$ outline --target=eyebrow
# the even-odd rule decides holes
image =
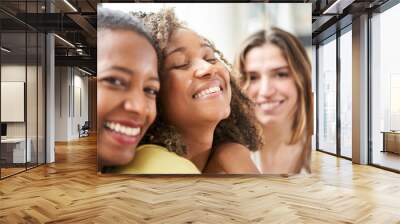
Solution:
[[[125,73],[129,75],[133,75],[134,74],[133,70],[129,69],[125,67],[119,66],[111,66],[107,68],[100,72],[104,72],[110,70],[115,70]]]
[[[285,69],[289,69],[289,65],[285,65],[283,66],[282,66],[272,69],[274,71]]]
[[[131,76],[134,74],[134,71],[128,68],[120,66],[112,66],[108,68],[107,68],[102,71],[103,72],[110,70],[115,70],[120,71]],[[153,74],[150,78],[150,81],[155,81],[159,82],[159,80],[158,75],[153,76]]]
[[[186,51],[187,48],[185,47],[178,47],[178,48],[171,50],[168,51],[168,49],[166,50],[164,56],[165,54],[165,58],[174,53],[178,52],[182,52]],[[200,44],[200,47],[203,48],[210,48],[212,51],[213,49],[208,43],[204,43],[204,42]]]
[[[276,68],[270,70],[272,71],[278,71],[283,69],[287,69],[290,70],[289,65],[285,65],[283,66],[278,67]],[[252,70],[248,69],[250,70],[246,70],[243,72],[248,73],[259,73],[255,70],[251,69]]]
[[[201,43],[200,47],[204,48],[205,47],[209,48],[213,50],[214,50],[211,46],[211,45],[205,42],[204,42],[202,43]]]
[[[178,47],[178,48],[168,51],[168,48],[165,52],[165,58],[174,53],[181,51],[183,52],[186,51],[186,47]]]

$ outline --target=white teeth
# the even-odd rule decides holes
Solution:
[[[262,108],[264,110],[269,110],[273,109],[279,105],[280,105],[281,101],[275,101],[271,102],[266,102],[260,103],[258,104],[260,108]]]
[[[200,92],[194,95],[194,98],[203,98],[210,94],[218,92],[221,92],[221,88],[218,86],[214,86],[216,87],[211,87],[207,89],[203,90]]]
[[[110,122],[105,122],[105,126],[115,132],[129,136],[135,136],[139,134],[141,129],[138,127],[135,128],[122,125],[120,123]]]

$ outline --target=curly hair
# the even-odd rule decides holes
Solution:
[[[256,120],[254,116],[252,103],[242,92],[233,76],[234,71],[232,65],[228,62],[220,51],[216,49],[215,45],[210,41],[203,37],[208,43],[217,55],[220,60],[227,66],[231,77],[230,82],[232,94],[231,103],[231,112],[229,117],[219,122],[214,132],[213,138],[212,149],[221,144],[231,142],[235,142],[246,146],[249,150],[254,151],[258,150],[262,143],[259,127],[256,126]],[[180,135],[173,126],[166,123],[164,117],[163,109],[160,102],[160,98],[158,95],[157,102],[157,117],[142,139],[140,144],[155,144],[163,146],[169,150],[182,156],[186,154],[186,147]],[[190,30],[185,24],[179,21],[176,17],[173,9],[167,8],[155,13],[132,12],[133,15],[142,19],[152,34],[153,38],[155,39],[162,50],[164,50],[173,32],[177,29],[181,28]]]

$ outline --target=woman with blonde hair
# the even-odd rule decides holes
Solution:
[[[311,65],[305,50],[297,38],[285,31],[278,28],[273,28],[269,30],[262,30],[248,37],[244,42],[235,62],[235,66],[239,73],[240,86],[255,105],[255,115],[262,129],[263,145],[259,150],[251,154],[251,158],[261,173],[268,174],[298,174],[303,169],[310,173],[311,142],[313,113],[312,108],[311,75]],[[236,158],[232,159],[226,151],[220,150],[217,154],[219,155],[217,163],[222,164],[230,164],[238,162]]]
[[[301,172],[303,168],[310,173],[311,141],[313,122],[313,108],[311,84],[311,64],[304,48],[298,39],[288,32],[274,27],[269,30],[262,30],[252,35],[245,40],[236,60],[235,65],[240,73],[240,84],[243,90],[255,104],[255,115],[263,130],[263,147],[257,152],[252,154],[252,158],[262,173],[283,174],[292,174]]]

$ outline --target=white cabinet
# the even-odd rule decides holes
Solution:
[[[5,147],[5,151],[11,150],[12,152],[12,163],[21,163],[30,162],[33,160],[31,159],[32,155],[31,150],[32,146],[32,142],[30,138],[27,138],[26,144],[27,142],[26,152],[25,149],[25,139],[23,138],[6,138],[8,139],[1,139],[2,149],[3,152],[3,147]]]

